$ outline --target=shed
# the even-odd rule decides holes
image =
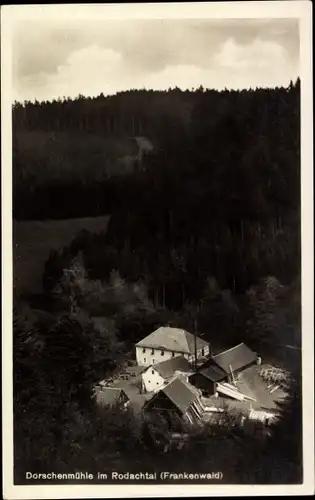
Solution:
[[[215,365],[213,365],[202,369],[197,372],[192,374],[189,378],[189,382],[196,387],[201,390],[203,395],[207,397],[216,394],[216,384],[226,378],[226,373],[221,369]]]
[[[97,405],[101,407],[112,407],[116,406],[125,407],[129,404],[129,398],[124,390],[120,388],[108,387],[96,387],[94,391],[94,397]]]

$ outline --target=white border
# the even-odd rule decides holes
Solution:
[[[148,4],[44,5],[1,6],[1,31],[2,153],[2,301],[2,338],[3,356],[2,360],[3,422],[3,483],[4,499],[109,498],[173,496],[207,496],[307,495],[314,493],[314,349],[313,232],[313,158],[312,154],[313,138],[312,103],[312,5],[310,1],[296,1],[234,2]],[[11,165],[12,161],[11,102],[11,66],[12,30],[14,22],[55,17],[59,20],[63,18],[80,19],[110,18],[147,19],[209,18],[219,20],[223,18],[298,18],[300,23],[301,111],[301,178],[302,264],[302,335],[303,357],[302,369],[303,389],[303,433],[304,481],[302,485],[251,485],[247,486],[231,485],[75,485],[13,486],[12,365],[12,197],[11,193],[12,179]]]

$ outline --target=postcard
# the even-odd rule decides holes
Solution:
[[[312,36],[311,1],[110,4],[26,5],[1,7],[2,144],[3,486],[5,499],[258,496],[305,495],[314,493],[314,369]]]

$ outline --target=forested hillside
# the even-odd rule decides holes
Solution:
[[[133,90],[108,97],[88,98],[80,96],[75,100],[60,100],[51,102],[15,103],[13,107],[13,145],[14,215],[20,219],[35,219],[99,215],[112,212],[120,206],[121,198],[131,208],[138,199],[138,192],[146,193],[145,184],[158,196],[161,188],[166,198],[200,206],[201,200],[214,216],[227,217],[237,213],[237,218],[244,217],[244,211],[252,217],[282,216],[297,206],[299,193],[299,81],[288,88],[216,92],[200,88],[194,92],[177,90],[161,91]],[[147,166],[151,174],[116,178],[115,174],[124,173],[119,164],[119,158],[135,155],[136,149],[132,137],[143,136],[151,140],[156,153]],[[64,198],[61,208],[54,200]]]
[[[300,324],[300,80],[286,88],[227,91],[204,90],[184,91],[177,89],[166,91],[131,90],[111,97],[83,98],[13,105],[13,167],[14,217],[20,221],[86,217],[110,215],[109,226],[97,234],[84,231],[62,250],[52,250],[45,266],[41,312],[35,301],[26,305],[17,300],[14,320],[16,475],[21,482],[31,464],[36,471],[100,470],[107,463],[109,468],[146,468],[149,461],[154,469],[172,470],[184,462],[188,471],[202,462],[205,470],[222,469],[226,482],[239,483],[297,482],[301,479],[299,363],[301,337]],[[130,414],[96,417],[90,399],[93,384],[102,377],[111,375],[123,356],[133,353],[134,343],[157,327],[165,324],[203,333],[216,351],[243,341],[270,362],[284,360],[296,377],[297,383],[268,444],[244,435],[238,428],[208,429],[206,434],[190,438],[185,454],[160,455],[147,439],[138,419]],[[137,137],[152,145],[140,156]],[[293,435],[284,454],[280,443]]]
[[[30,105],[15,110],[16,118],[24,111],[29,120],[19,121],[16,126],[17,136],[24,128],[36,130],[43,116],[49,116],[42,128],[56,127],[55,136],[71,131],[80,125],[81,132],[86,127],[86,151],[95,138],[92,132],[117,139],[117,134],[139,133],[150,138],[158,147],[143,158],[143,168],[132,174],[109,177],[103,181],[96,181],[93,168],[84,182],[76,174],[76,163],[72,162],[73,180],[68,186],[62,175],[51,185],[50,178],[26,197],[43,218],[46,204],[48,212],[89,215],[108,211],[113,215],[106,236],[81,238],[79,246],[83,250],[87,268],[92,278],[106,279],[112,269],[118,269],[124,278],[133,281],[143,278],[155,303],[181,309],[187,301],[198,301],[202,296],[209,277],[214,277],[220,287],[241,294],[267,276],[274,276],[285,285],[290,285],[300,273],[300,229],[299,82],[286,89],[220,92],[210,91],[182,92],[178,89],[167,92],[132,91],[109,98],[83,99],[73,102],[60,102]],[[48,263],[44,280],[46,291],[53,286]],[[73,256],[71,252],[60,265],[60,272]],[[53,107],[59,117],[58,126],[54,125],[53,116]],[[84,108],[76,121],[70,117]],[[21,206],[21,198],[17,195],[16,204]],[[68,109],[69,115],[61,110]]]

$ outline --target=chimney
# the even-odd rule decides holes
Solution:
[[[213,356],[212,348],[211,343],[207,344],[209,345],[209,353],[208,356],[210,360]]]

